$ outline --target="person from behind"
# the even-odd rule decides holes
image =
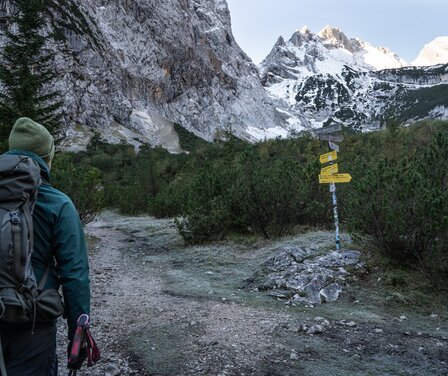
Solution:
[[[90,283],[87,247],[83,228],[77,210],[68,196],[51,186],[50,181],[50,172],[55,152],[54,140],[45,127],[28,118],[19,118],[14,125],[9,136],[9,151],[0,157],[0,208],[4,213],[2,232],[8,230],[5,234],[11,237],[11,245],[1,244],[0,288],[0,337],[2,359],[0,358],[2,376],[56,376],[58,371],[58,363],[56,353],[56,318],[63,313],[67,320],[68,328],[69,351],[71,346],[79,317],[84,314],[90,315]],[[29,180],[29,176],[34,177],[35,190],[24,187]],[[27,270],[26,259],[27,249],[30,256],[31,267]],[[22,301],[22,306],[13,304],[14,299]],[[58,290],[62,285],[63,305]],[[17,196],[21,200],[18,205],[12,198]],[[32,232],[27,237],[25,229]],[[69,368],[81,366],[69,364]],[[21,252],[22,258],[15,255]]]

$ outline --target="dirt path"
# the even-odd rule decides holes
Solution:
[[[157,375],[164,376],[239,375],[243,376],[338,375],[448,375],[448,327],[445,312],[438,312],[431,315],[404,310],[398,314],[378,307],[368,299],[369,291],[349,289],[338,302],[314,307],[293,307],[277,301],[263,293],[244,288],[244,282],[270,253],[267,247],[222,245],[183,248],[171,221],[157,221],[148,217],[124,218],[111,213],[106,213],[87,228],[88,235],[96,239],[91,257],[94,332],[103,354],[103,360],[83,375]],[[316,233],[286,241],[319,244],[331,241],[331,234]],[[63,340],[61,335],[61,354]]]

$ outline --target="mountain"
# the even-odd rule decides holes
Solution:
[[[54,66],[59,78],[56,85],[65,95],[66,119],[70,144],[84,144],[88,138],[85,129],[99,130],[106,139],[117,141],[124,138],[133,142],[150,142],[155,145],[163,145],[174,151],[179,149],[173,124],[177,123],[204,139],[213,140],[218,129],[231,129],[239,137],[250,140],[287,133],[281,126],[285,122],[261,84],[257,68],[240,48],[232,35],[229,11],[225,0],[144,0],[122,1],[90,0],[48,0],[48,48],[57,52]],[[1,0],[0,13],[1,28],[11,27],[10,16],[15,12],[14,1]]]
[[[417,66],[429,66],[439,64],[443,64],[448,63],[448,36],[436,38],[432,41],[424,46],[424,47],[416,59],[412,63],[412,65]]]
[[[279,109],[286,117],[291,130],[300,130],[320,127],[333,122],[338,122],[356,129],[368,130],[376,129],[392,118],[406,122],[429,117],[446,117],[448,112],[448,69],[446,65],[422,68],[416,67],[409,67],[405,61],[385,47],[376,47],[357,38],[349,38],[339,29],[328,26],[315,35],[306,27],[296,31],[287,42],[281,36],[270,53],[259,66],[262,82],[273,99],[281,99],[283,104]]]
[[[288,42],[281,37],[258,68],[237,44],[232,34],[229,10],[225,0],[136,0],[132,1],[82,0],[47,0],[47,48],[55,53],[54,68],[58,78],[53,88],[64,92],[67,147],[74,149],[84,146],[96,131],[113,143],[123,139],[136,145],[148,142],[154,145],[161,145],[174,152],[181,151],[178,133],[179,126],[207,140],[211,140],[228,130],[240,138],[252,141],[280,136],[285,138],[290,132],[318,127],[334,121],[359,129],[376,129],[391,116],[406,121],[427,117],[447,117],[447,65],[431,67],[408,67],[405,61],[387,48],[374,46],[357,38],[349,38],[339,29],[328,26],[315,35],[306,27],[294,33]],[[12,0],[0,0],[0,49],[3,42],[1,35],[6,28],[13,28],[10,17],[17,11]],[[423,55],[428,61],[445,49],[434,41]]]

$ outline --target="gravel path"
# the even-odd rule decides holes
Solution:
[[[182,248],[171,221],[157,221],[148,217],[126,218],[107,212],[87,227],[87,233],[93,240],[91,250],[92,304],[93,333],[102,352],[102,359],[94,368],[81,370],[80,375],[234,376],[364,375],[448,375],[447,366],[448,330],[446,317],[440,315],[429,317],[422,324],[422,317],[411,312],[403,312],[402,318],[352,300],[349,293],[339,302],[314,307],[291,307],[260,292],[245,291],[241,284],[247,272],[246,264],[256,265],[260,262],[253,257],[263,257],[252,249],[248,250],[223,247]],[[65,359],[65,327],[61,321],[59,333],[59,359]],[[61,360],[61,374],[65,374],[65,366]],[[328,235],[316,234],[322,241]]]

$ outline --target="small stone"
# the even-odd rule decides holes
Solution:
[[[105,369],[105,375],[108,376],[116,376],[120,375],[120,371],[117,367],[116,365],[112,364],[108,364]]]
[[[406,336],[410,336],[412,334],[409,332],[404,332],[404,333]]]
[[[324,332],[324,330],[323,326],[319,325],[313,325],[305,332],[308,334],[320,334]]]
[[[293,352],[291,352],[290,357],[291,360],[295,360],[294,361],[299,359],[299,357],[297,353]]]
[[[425,349],[423,347],[419,347],[418,350],[420,352],[421,352]]]
[[[317,322],[322,323],[320,324],[326,327],[329,327],[330,326],[330,322],[326,319],[322,317],[316,317],[314,320]]]
[[[438,314],[431,314],[430,317],[433,318],[438,318]]]
[[[347,353],[351,352],[347,349],[344,349],[342,350],[346,353]]]
[[[445,345],[441,342],[437,342],[436,345],[438,347],[442,347]]]
[[[355,325],[357,324],[353,321],[349,321],[351,322],[345,323],[346,326],[351,327],[357,326]]]
[[[403,315],[401,316],[400,316],[399,320],[400,318],[400,322],[401,321],[407,320],[407,317]]]
[[[377,328],[375,329],[375,333],[379,334],[383,333],[383,329]]]
[[[423,333],[419,331],[420,332],[415,333],[418,335],[416,336],[422,336],[423,334]]]

